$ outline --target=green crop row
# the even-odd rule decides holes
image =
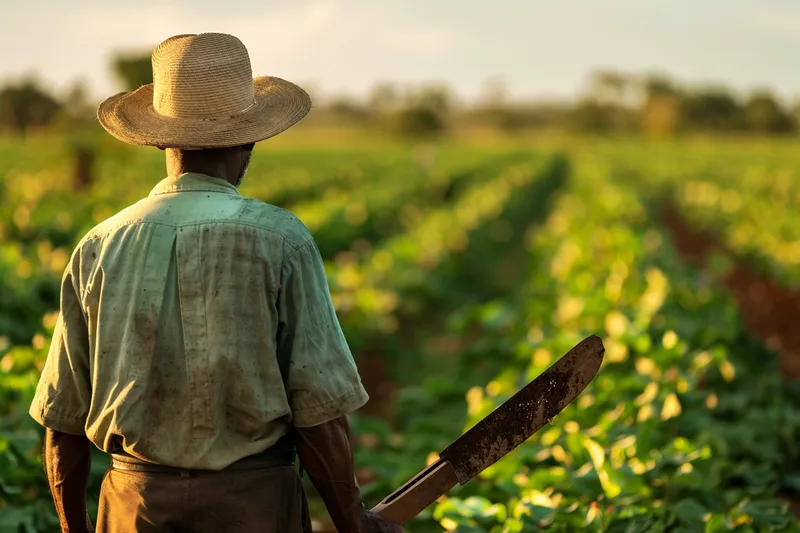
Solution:
[[[548,230],[534,234],[529,247],[542,258],[521,298],[505,303],[501,343],[508,351],[506,367],[488,385],[471,390],[467,396],[468,426],[477,422],[588,334],[600,333],[607,348],[604,365],[587,390],[549,425],[458,493],[440,503],[433,514],[443,527],[450,531],[506,533],[544,529],[551,531],[648,532],[799,531],[800,527],[778,494],[800,490],[800,400],[781,382],[773,356],[744,333],[729,295],[681,265],[660,228],[632,189],[622,186],[607,161],[584,155],[548,222]],[[497,357],[496,351],[487,350],[486,357]]]
[[[762,272],[789,287],[800,288],[800,226],[797,215],[800,205],[800,158],[793,154],[765,155],[758,148],[742,147],[735,151],[701,149],[667,150],[650,147],[613,148],[609,156],[626,169],[623,178],[634,180],[640,190],[652,196],[670,199],[672,205],[689,224],[705,233],[718,238],[721,243],[738,255],[746,258]]]
[[[563,157],[555,156],[540,161],[536,166],[536,178],[529,185],[517,189],[504,203],[499,212],[483,220],[470,231],[468,247],[450,253],[428,271],[420,282],[399,286],[401,305],[392,313],[400,324],[395,334],[371,338],[365,347],[355,349],[368,369],[372,358],[380,358],[388,369],[388,380],[398,386],[388,410],[380,419],[357,413],[353,418],[354,433],[357,437],[356,460],[365,500],[371,505],[422,469],[431,452],[443,448],[460,434],[465,420],[464,395],[471,387],[485,383],[502,364],[503,358],[486,359],[486,342],[477,331],[466,331],[464,320],[455,309],[475,310],[473,314],[491,321],[494,314],[492,305],[476,307],[476,302],[484,302],[501,294],[512,294],[519,289],[516,283],[527,278],[529,255],[519,244],[525,236],[540,229],[552,199],[562,185],[567,166]],[[433,520],[431,508],[422,513],[406,530],[416,533],[441,531],[441,526]],[[363,335],[371,330],[360,329],[345,317],[344,322],[351,344],[359,345],[349,332]],[[389,277],[384,282],[391,285],[394,278]]]
[[[499,167],[494,177],[472,183],[450,202],[421,213],[413,207],[406,211],[411,221],[406,231],[384,240],[365,253],[340,256],[337,261],[328,264],[327,271],[334,303],[342,321],[349,330],[348,341],[358,344],[360,338],[373,332],[390,334],[397,329],[398,313],[414,305],[413,299],[407,298],[412,292],[424,288],[433,271],[449,258],[458,255],[469,247],[471,233],[500,216],[505,206],[518,196],[529,194],[536,183],[550,173],[558,173],[552,167],[558,164],[545,158],[534,158],[523,162]],[[501,227],[496,236],[495,245],[503,245],[510,235],[511,227]]]
[[[459,191],[473,183],[490,178],[496,172],[512,161],[524,158],[525,154],[512,153],[503,155],[496,160],[489,155],[477,165],[460,160],[439,159],[428,166],[406,164],[396,165],[379,174],[358,188],[336,188],[326,190],[320,198],[291,206],[292,212],[301,219],[314,235],[323,258],[328,259],[352,246],[364,248],[393,234],[400,233],[435,206],[447,203],[457,196]]]

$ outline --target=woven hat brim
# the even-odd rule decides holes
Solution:
[[[292,83],[276,77],[263,76],[254,78],[255,101],[252,107],[240,114],[225,118],[199,119],[171,118],[157,113],[153,106],[153,84],[145,85],[131,92],[120,93],[107,99],[98,107],[98,120],[109,133],[121,141],[132,144],[187,149],[218,148],[235,146],[257,142],[274,136],[284,131],[305,117],[311,108],[311,99],[303,89]]]

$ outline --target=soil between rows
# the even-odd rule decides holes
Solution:
[[[796,312],[800,307],[800,292],[788,290],[767,277],[754,271],[743,259],[737,257],[711,237],[691,228],[671,206],[662,208],[661,219],[672,235],[673,242],[682,258],[692,263],[703,265],[713,252],[722,253],[732,260],[733,268],[720,280],[735,299],[744,324],[750,333],[778,354],[780,371],[786,381],[800,380],[800,330],[795,323]],[[796,517],[800,518],[800,499],[792,495],[782,495]]]
[[[673,208],[665,207],[661,214],[662,220],[669,229],[676,247],[683,258],[697,264],[704,264],[712,252],[724,253],[732,262],[733,266],[727,274],[720,280],[735,299],[742,319],[748,331],[779,355],[780,370],[787,381],[800,379],[800,330],[796,322],[797,312],[800,308],[800,292],[787,289],[764,275],[758,273],[742,260],[718,243],[715,239],[692,228],[683,220]]]

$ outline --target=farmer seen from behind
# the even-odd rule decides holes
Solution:
[[[290,212],[238,194],[256,142],[275,136],[301,120],[312,106],[309,96],[300,87],[276,77],[253,77],[248,52],[237,38],[224,34],[177,35],[161,43],[152,54],[153,83],[109,98],[98,109],[98,120],[111,135],[127,143],[163,148],[169,176],[158,183],[147,197],[96,226],[78,244],[62,278],[59,323],[29,414],[46,428],[45,468],[63,531],[93,531],[85,506],[92,445],[111,455],[113,463],[103,479],[96,527],[98,532],[311,532],[306,496],[294,463],[295,454],[323,499],[339,532],[400,532],[403,528],[365,510],[355,478],[348,414],[364,405],[368,399],[333,307],[320,253],[306,226]]]

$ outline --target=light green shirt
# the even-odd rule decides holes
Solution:
[[[368,399],[334,310],[319,250],[305,225],[289,211],[241,196],[228,181],[200,174],[189,173],[161,181],[149,196],[98,225],[77,245],[62,280],[60,313],[50,349],[29,414],[42,425],[65,433],[84,434],[99,448],[110,453],[121,449],[141,459],[182,468],[220,469],[241,458],[265,450],[286,433],[292,423],[300,428],[318,425],[360,408]]]

